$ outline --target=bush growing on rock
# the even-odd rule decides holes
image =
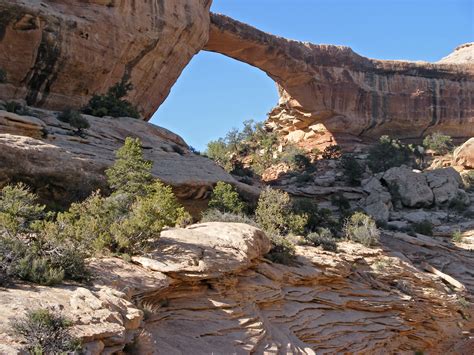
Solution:
[[[216,209],[208,209],[203,213],[202,217],[201,222],[205,223],[210,222],[216,222],[237,223],[241,223],[248,224],[253,226],[257,226],[256,222],[250,217],[246,215],[242,214],[236,214],[228,212],[222,212]]]
[[[410,166],[412,162],[412,153],[409,147],[401,143],[399,140],[393,139],[388,136],[382,136],[378,144],[375,145],[370,148],[368,158],[368,165],[372,172],[376,173],[385,171],[393,167],[398,167],[405,164]]]
[[[330,210],[326,209],[320,209],[315,201],[307,199],[297,199],[293,201],[292,208],[294,212],[300,215],[307,215],[307,222],[305,226],[305,232],[308,233],[315,232],[322,228],[327,228],[331,230],[335,230],[337,226],[337,222],[333,220],[331,216],[332,214]]]
[[[441,155],[449,152],[452,146],[452,138],[439,132],[436,132],[432,134],[425,137],[423,141],[423,146],[428,149],[433,150],[437,154]]]
[[[270,251],[266,256],[266,258],[276,263],[287,265],[291,265],[295,263],[296,257],[296,252],[295,247],[286,237],[280,236],[271,236],[272,245],[272,249]]]
[[[5,103],[5,110],[9,112],[17,114],[23,116],[34,116],[33,114],[27,107],[20,103],[15,101],[10,101]]]
[[[245,203],[241,199],[237,191],[229,184],[222,182],[218,182],[214,188],[212,194],[211,198],[209,202],[209,208],[218,210],[222,212],[227,212],[235,214],[243,214],[246,208]]]
[[[313,232],[304,237],[305,243],[316,247],[321,246],[323,250],[335,252],[337,251],[337,240],[333,236],[330,230],[326,228],[321,228],[314,232]]]
[[[300,172],[308,170],[311,166],[310,159],[306,156],[304,151],[300,148],[296,146],[292,145],[288,145],[283,152],[282,157],[281,155],[280,161],[287,164],[292,170]]]
[[[89,102],[82,110],[83,113],[94,116],[99,117],[109,116],[114,117],[123,117],[140,118],[140,115],[136,106],[132,105],[129,101],[125,100],[124,98],[133,87],[132,84],[125,81],[121,81],[110,88],[105,95],[93,95]]]
[[[324,159],[340,159],[342,155],[342,150],[340,146],[338,145],[331,145],[327,147],[323,150],[322,157]]]
[[[364,166],[359,163],[358,160],[351,155],[343,154],[341,161],[341,165],[344,171],[344,175],[348,183],[353,186],[356,186],[360,185],[364,171],[365,171]]]
[[[433,225],[430,221],[426,220],[412,224],[412,228],[415,233],[424,234],[422,235],[432,236],[433,234]]]
[[[299,234],[303,233],[308,220],[308,216],[304,214],[297,214],[293,212],[291,200],[288,193],[277,190],[266,188],[260,195],[255,213],[256,221],[261,228],[271,235],[285,235],[289,233]]]
[[[66,109],[58,115],[58,119],[63,122],[70,124],[71,127],[76,128],[76,132],[75,133],[80,136],[83,134],[82,130],[90,128],[90,125],[87,119],[82,116],[78,111],[71,109]]]
[[[81,346],[80,341],[72,336],[69,329],[72,325],[72,323],[56,311],[45,309],[38,309],[28,311],[25,316],[12,323],[12,327],[15,333],[23,337],[28,343],[26,350],[32,354],[60,354],[74,352],[80,350]]]
[[[343,229],[345,237],[350,240],[364,245],[365,246],[369,247],[377,243],[380,236],[380,232],[377,227],[375,221],[370,217],[361,212],[356,212],[350,217],[346,221]]]

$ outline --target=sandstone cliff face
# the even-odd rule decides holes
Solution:
[[[146,1],[86,0],[48,0],[40,1],[0,0],[0,67],[7,72],[7,84],[0,84],[0,98],[5,99],[25,99],[29,105],[63,110],[66,106],[79,107],[85,104],[94,93],[104,93],[110,87],[122,79],[129,79],[135,89],[129,94],[129,100],[138,105],[145,119],[150,117],[167,96],[171,87],[190,60],[207,42],[209,33],[209,8],[212,0],[176,0],[172,1],[158,0]]]
[[[29,308],[63,305],[65,315],[75,322],[74,333],[83,339],[90,354],[105,354],[121,350],[127,343],[129,352],[135,354],[227,354],[323,354],[346,353],[364,354],[411,353],[417,352],[471,354],[474,344],[469,332],[472,328],[474,279],[470,271],[474,265],[471,253],[460,245],[447,244],[442,238],[415,237],[400,233],[387,233],[382,239],[380,247],[370,249],[348,242],[340,243],[338,254],[311,247],[297,247],[298,264],[293,266],[274,264],[261,257],[271,248],[268,238],[257,228],[241,224],[208,223],[164,231],[153,252],[146,257],[133,258],[134,265],[117,258],[94,260],[90,264],[95,276],[92,287],[65,286],[56,288],[34,287],[25,284],[14,290],[0,290],[0,350],[13,355],[22,346],[9,327],[9,321]]]
[[[91,126],[82,137],[74,134],[74,130],[69,124],[59,121],[53,112],[36,109],[34,113],[40,118],[19,115],[0,110],[0,186],[13,182],[21,181],[31,186],[43,200],[66,204],[72,201],[85,198],[96,189],[106,189],[105,169],[115,161],[115,151],[122,146],[126,137],[138,137],[142,140],[145,157],[153,162],[153,174],[164,182],[173,186],[176,196],[184,202],[188,201],[191,212],[204,208],[213,185],[219,181],[224,181],[238,186],[244,194],[252,195],[256,194],[248,186],[240,183],[209,159],[192,153],[185,142],[177,135],[165,129],[140,120],[128,118],[99,118],[85,115]]]
[[[355,136],[368,137],[377,137],[383,133],[402,138],[419,138],[422,134],[440,130],[454,137],[470,137],[474,135],[474,64],[466,52],[473,47],[468,46],[459,50],[463,55],[455,55],[437,64],[419,62],[385,61],[364,58],[347,47],[306,43],[289,40],[266,33],[222,15],[212,14],[210,39],[205,49],[223,54],[247,63],[263,70],[279,84],[280,104],[270,113],[269,126],[280,131],[284,135],[291,133],[293,141],[312,140],[321,140],[334,143],[334,139],[343,141]],[[327,137],[328,130],[333,137]]]

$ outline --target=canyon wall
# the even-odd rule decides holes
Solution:
[[[319,45],[289,40],[266,33],[222,15],[211,14],[211,38],[204,49],[223,54],[264,70],[278,85],[280,100],[278,106],[271,112],[268,124],[293,140],[314,139],[329,132],[334,135],[347,135],[374,138],[386,133],[403,138],[416,138],[432,131],[440,130],[454,137],[464,138],[474,136],[474,64],[471,59],[474,48],[471,43],[460,47],[457,52],[438,63],[391,61],[376,60],[362,57],[347,47],[328,45]]]
[[[209,8],[212,0],[178,0],[170,1],[160,0],[142,1],[122,0],[48,0],[40,1],[0,0],[0,68],[5,71],[7,78],[6,83],[0,85],[0,98],[5,99],[25,99],[28,105],[59,110],[68,107],[82,107],[94,93],[104,93],[110,87],[123,79],[130,81],[135,86],[128,99],[137,105],[144,118],[149,119],[166,97],[183,69],[208,40],[209,32]]]

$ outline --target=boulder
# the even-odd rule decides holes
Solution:
[[[468,140],[463,144],[455,149],[453,156],[455,163],[464,167],[468,169],[474,169],[474,137]]]
[[[467,205],[469,204],[469,198],[464,190],[462,189],[463,183],[461,175],[456,170],[451,167],[428,171],[422,174],[425,176],[429,186],[433,192],[434,196],[435,205],[443,205],[451,202],[456,199],[460,200]]]
[[[362,201],[362,205],[365,212],[376,220],[379,221],[387,222],[389,218],[392,207],[392,203],[391,196],[389,192],[380,182],[380,180],[375,177],[370,177],[370,178],[363,180],[361,184],[363,189],[369,195]]]
[[[405,166],[400,167],[395,167],[388,170],[382,175],[381,179],[385,182],[389,189],[392,197],[399,198],[404,206],[409,207],[427,207],[432,205],[434,201],[434,196],[432,191],[428,185],[426,177],[421,173],[414,172],[413,170]]]

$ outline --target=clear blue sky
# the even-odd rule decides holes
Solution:
[[[381,59],[398,59],[436,61],[448,54],[459,44],[474,41],[474,0],[213,0],[212,11],[222,13],[271,33],[297,40],[349,46],[361,55]],[[242,122],[247,119],[262,121],[278,100],[275,84],[266,74],[253,67],[218,54],[201,52],[193,59],[174,86],[168,98],[153,117],[152,122],[167,128],[180,135],[191,145],[203,151],[208,141],[222,136],[233,127],[241,127]]]

